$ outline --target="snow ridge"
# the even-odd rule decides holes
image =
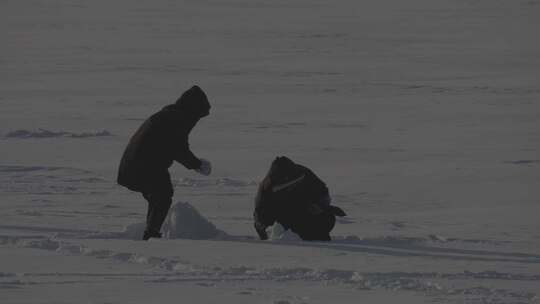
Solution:
[[[53,251],[66,255],[85,256],[111,260],[120,263],[131,263],[148,265],[155,268],[160,273],[142,273],[138,276],[145,277],[147,282],[158,283],[169,283],[190,281],[205,282],[210,285],[214,282],[229,281],[251,281],[255,280],[279,282],[304,281],[334,284],[350,285],[362,290],[382,290],[420,292],[435,297],[443,297],[450,299],[466,296],[468,300],[483,303],[531,303],[537,299],[537,294],[530,292],[491,288],[480,286],[471,286],[463,288],[456,287],[451,283],[457,280],[499,280],[528,281],[535,282],[540,281],[539,275],[485,271],[477,272],[467,271],[452,273],[426,272],[368,272],[364,273],[354,270],[332,269],[319,269],[304,267],[290,267],[264,268],[243,266],[213,267],[202,265],[198,265],[173,257],[157,257],[129,252],[118,252],[107,249],[94,249],[65,240],[61,240],[54,237],[30,237],[0,236],[0,244],[4,245]],[[29,284],[38,284],[29,279],[36,276],[44,277],[48,274],[19,273],[0,273],[0,289]],[[91,277],[101,276],[104,280],[118,279],[135,274],[89,274]],[[85,276],[85,273],[69,274],[54,273],[53,276]]]
[[[113,136],[109,131],[105,130],[94,132],[86,132],[78,133],[66,131],[52,131],[40,128],[36,130],[27,130],[23,129],[11,131],[4,135],[4,139],[21,139],[44,138],[57,138],[61,137],[74,138],[85,138],[100,137]]]
[[[0,190],[5,193],[38,194],[94,194],[109,189],[114,186],[112,183],[88,170],[70,167],[63,167],[36,165],[32,166],[8,165],[0,165]]]
[[[175,183],[176,186],[183,187],[201,188],[204,187],[248,187],[257,185],[256,181],[247,181],[235,179],[228,178],[206,179],[182,178]]]

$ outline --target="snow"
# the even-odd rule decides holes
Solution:
[[[111,136],[110,132],[106,131],[107,130],[97,132],[93,132],[75,133],[64,131],[51,131],[43,129],[40,129],[35,131],[22,130],[18,130],[9,132],[5,135],[5,138],[19,138],[23,139],[30,138],[38,138],[61,137],[66,137],[81,138],[92,137],[107,136]]]
[[[209,239],[216,238],[221,235],[227,235],[222,231],[218,230],[213,224],[204,217],[190,204],[186,202],[178,202],[172,206],[162,228],[164,237],[171,239],[179,238],[188,239]]]
[[[540,303],[540,170],[540,81],[540,3],[536,0],[422,0],[400,1],[305,0],[103,1],[34,0],[1,2],[0,23],[4,33],[0,53],[0,289],[3,303],[166,303],[173,302],[220,303]],[[212,103],[211,113],[194,128],[189,142],[196,155],[212,161],[213,173],[206,178],[175,164],[171,169],[177,205],[170,211],[162,239],[140,240],[147,207],[142,196],[115,185],[117,164],[130,136],[145,118],[173,100],[195,83],[204,88]],[[278,225],[269,228],[271,240],[259,242],[252,224],[253,201],[257,187],[274,157],[284,155],[313,169],[329,185],[333,201],[349,215],[338,220],[330,242],[304,242]]]
[[[297,234],[289,230],[285,230],[283,226],[282,227],[279,223],[275,223],[272,227],[269,228],[270,232],[269,237],[270,240],[275,241],[300,241],[301,239]]]

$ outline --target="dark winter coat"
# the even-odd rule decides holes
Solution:
[[[117,183],[134,191],[145,192],[165,191],[172,195],[172,187],[168,170],[173,161],[177,161],[189,169],[196,169],[201,166],[201,162],[190,150],[188,140],[189,134],[192,129],[201,118],[209,114],[210,105],[205,94],[198,86],[194,86],[183,94],[175,103],[167,106],[147,119],[133,135],[128,144],[121,159],[118,172]]]
[[[335,223],[335,215],[345,216],[344,212],[337,207],[331,206],[329,192],[326,184],[309,169],[303,165],[296,164],[286,157],[277,157],[273,162],[267,175],[260,184],[255,201],[255,209],[254,213],[255,227],[261,239],[267,239],[265,229],[278,221],[285,229],[290,229],[299,234],[303,240],[329,240],[329,233]]]

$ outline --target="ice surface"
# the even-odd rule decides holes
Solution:
[[[102,234],[100,235],[104,238],[122,238],[134,240],[141,240],[146,226],[146,222],[137,222],[139,223],[134,223],[126,226],[123,231],[118,234]]]

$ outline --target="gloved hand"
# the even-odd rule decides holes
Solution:
[[[205,159],[201,158],[200,157],[201,164],[200,168],[194,170],[197,172],[203,175],[207,176],[211,174],[212,168],[211,162]]]

